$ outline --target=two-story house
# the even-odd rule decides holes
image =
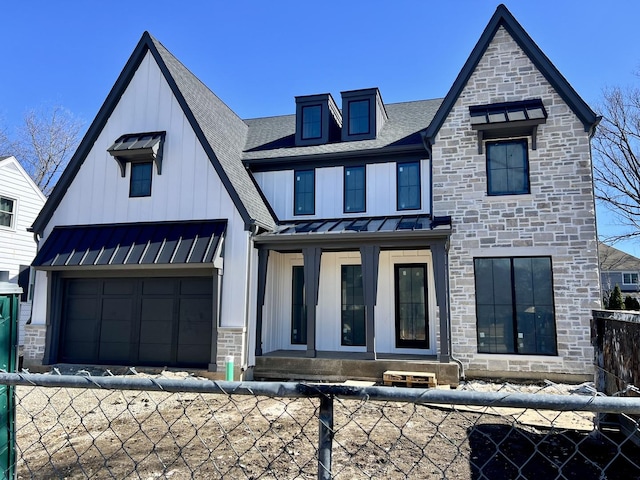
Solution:
[[[434,371],[445,381],[456,383],[463,367],[471,375],[582,378],[591,375],[590,309],[600,304],[590,139],[599,120],[503,5],[499,6],[445,98],[387,104],[377,87],[296,97],[292,115],[242,120],[150,35],[145,32],[33,228],[40,238],[32,335],[46,333],[46,340],[28,358],[32,364],[85,363],[222,369],[230,353],[243,371],[258,378],[380,378],[385,369]]]
[[[36,255],[37,247],[33,234],[28,231],[46,201],[45,197],[14,156],[2,156],[0,160],[0,281],[8,281],[18,284],[22,289],[20,308],[19,344],[21,350],[24,343],[24,330],[31,314],[30,265]]]
[[[640,259],[605,243],[599,241],[599,262],[602,288],[604,296],[608,297],[617,284],[624,296],[628,295],[636,298],[640,298]]]

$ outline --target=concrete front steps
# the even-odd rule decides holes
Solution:
[[[256,364],[253,370],[253,378],[257,380],[298,380],[336,382],[342,382],[349,380],[371,381],[382,384],[384,372],[390,370],[420,372],[430,372],[436,374],[437,385],[446,385],[457,386],[459,382],[459,365],[453,362],[442,363],[434,359],[421,360],[413,358],[409,359],[395,358],[364,359],[358,358],[342,358],[342,354],[337,352],[318,352],[318,356],[311,358],[300,355],[295,352],[271,352],[264,356],[256,357]]]

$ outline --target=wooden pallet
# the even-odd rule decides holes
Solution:
[[[392,385],[395,383],[399,383],[406,384],[407,387],[416,386],[425,386],[429,388],[433,388],[437,386],[437,382],[435,373],[427,372],[401,371],[390,371],[392,370],[383,372],[383,380],[385,385]]]

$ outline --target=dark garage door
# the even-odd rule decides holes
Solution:
[[[65,279],[61,323],[59,362],[122,365],[177,366],[206,368],[210,364],[213,303],[212,299],[213,285],[211,277],[193,277],[189,278],[119,278],[97,279]]]

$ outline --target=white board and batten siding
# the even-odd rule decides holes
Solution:
[[[10,157],[0,161],[0,196],[14,200],[14,212],[13,225],[9,227],[0,226],[0,271],[9,271],[9,282],[17,283],[20,265],[30,265],[36,253],[37,247],[33,234],[27,230],[32,224],[46,201],[45,197],[14,157]],[[31,315],[31,302],[21,302],[20,313],[19,344],[23,345],[24,325]]]
[[[315,215],[294,215],[294,170],[259,172],[254,173],[257,182],[279,219],[284,220],[351,217],[356,218],[364,216],[371,217],[401,215],[424,214],[430,213],[430,202],[431,188],[429,160],[420,160],[421,182],[421,208],[417,210],[397,210],[397,189],[396,178],[397,166],[396,162],[376,163],[366,165],[366,211],[357,213],[344,213],[343,201],[344,193],[344,170],[343,166],[315,168]]]
[[[437,314],[432,257],[429,250],[407,250],[405,251],[381,251],[380,258],[377,303],[375,311],[375,348],[378,353],[398,353],[428,355],[436,354]],[[430,349],[417,349],[397,348],[395,342],[395,321],[394,268],[395,264],[413,264],[427,264],[427,297],[429,321]],[[279,350],[306,350],[306,345],[291,345],[292,289],[292,266],[303,266],[302,254],[285,254],[270,252],[266,288],[266,301],[263,312],[263,323],[262,336],[264,353]],[[316,349],[323,351],[366,352],[366,346],[341,346],[341,265],[361,264],[359,252],[323,252],[321,260],[319,294],[316,318]]]
[[[45,229],[42,241],[50,234],[54,226],[212,219],[224,219],[228,221],[224,245],[224,270],[247,272],[249,235],[244,228],[244,222],[193,130],[151,54],[145,57]],[[151,197],[129,198],[130,174],[131,164],[127,164],[126,175],[122,178],[119,166],[107,150],[122,134],[166,131],[163,153],[162,175],[158,175],[154,164]],[[226,275],[224,279],[223,295],[221,301],[221,326],[243,327],[248,286],[244,275]],[[34,307],[34,323],[46,323],[46,281],[37,281],[37,303]],[[44,272],[38,271],[38,277],[46,276]]]

